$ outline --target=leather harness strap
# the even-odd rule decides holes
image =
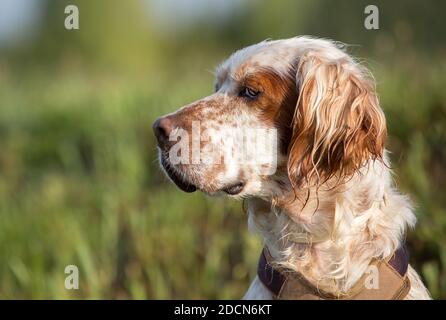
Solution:
[[[376,286],[367,286],[366,282],[369,275],[365,273],[356,283],[348,293],[336,295],[332,293],[324,292],[310,283],[298,272],[284,269],[280,270],[271,264],[272,259],[266,247],[262,250],[258,265],[258,276],[261,281],[274,295],[276,299],[318,300],[331,299],[347,299],[360,300],[383,299],[399,300],[404,298],[410,290],[410,282],[407,276],[408,262],[408,253],[405,245],[401,245],[390,258],[382,260],[372,260],[371,265],[376,266],[379,278],[377,280]]]

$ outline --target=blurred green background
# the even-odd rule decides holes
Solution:
[[[242,1],[172,0],[90,1],[0,0],[0,298],[74,299],[81,298],[140,299],[185,298],[241,298],[254,275],[262,241],[247,231],[246,217],[241,203],[223,199],[210,199],[199,193],[185,194],[169,183],[158,168],[151,125],[155,118],[210,93],[213,87],[212,69],[234,50],[268,38],[283,38],[305,34],[330,38],[351,44],[350,51],[372,69],[387,117],[390,136],[388,142],[398,186],[415,201],[418,220],[417,229],[408,233],[411,262],[421,274],[435,298],[446,298],[446,41],[446,1]],[[76,3],[80,12],[80,30],[69,31],[64,28],[64,7]],[[364,9],[367,4],[376,4],[380,11],[380,30],[365,30]],[[71,264],[78,265],[80,274],[80,290],[66,290],[64,268]]]

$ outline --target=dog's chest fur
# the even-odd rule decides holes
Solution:
[[[372,162],[348,182],[333,189],[328,185],[319,189],[316,196],[310,194],[316,190],[310,190],[309,199],[303,194],[297,194],[293,201],[285,195],[283,200],[276,200],[279,205],[271,207],[270,201],[256,199],[248,200],[249,228],[261,234],[276,263],[289,269],[299,271],[311,283],[328,292],[347,292],[364,273],[373,258],[384,258],[392,254],[404,240],[406,228],[415,225],[415,217],[411,209],[408,199],[400,194],[392,187],[389,169],[381,162]],[[256,278],[244,298],[268,299],[273,297],[264,285]],[[414,278],[412,285],[420,298],[429,296],[415,272],[410,268],[409,277]]]

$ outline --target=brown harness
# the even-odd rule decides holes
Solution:
[[[343,293],[338,295],[331,293],[322,291],[309,282],[298,272],[273,267],[272,259],[266,247],[262,250],[258,265],[258,276],[261,281],[273,294],[275,299],[290,300],[393,300],[401,300],[407,295],[410,289],[410,282],[407,276],[408,262],[408,255],[406,247],[402,245],[389,258],[382,260],[375,259],[369,264],[376,266],[379,276],[377,288],[366,285],[368,274],[365,273],[355,284],[348,293]]]

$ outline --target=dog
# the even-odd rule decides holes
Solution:
[[[158,145],[160,162],[168,177],[184,192],[201,191],[211,195],[225,194],[246,201],[249,228],[259,233],[264,239],[265,247],[259,260],[258,273],[245,295],[244,299],[431,299],[430,295],[416,271],[408,263],[404,243],[406,230],[415,225],[416,219],[409,200],[393,186],[388,154],[385,148],[386,132],[385,116],[380,106],[373,79],[369,71],[346,52],[346,46],[334,41],[303,36],[280,40],[267,40],[236,51],[216,69],[215,93],[156,120],[153,126]]]

